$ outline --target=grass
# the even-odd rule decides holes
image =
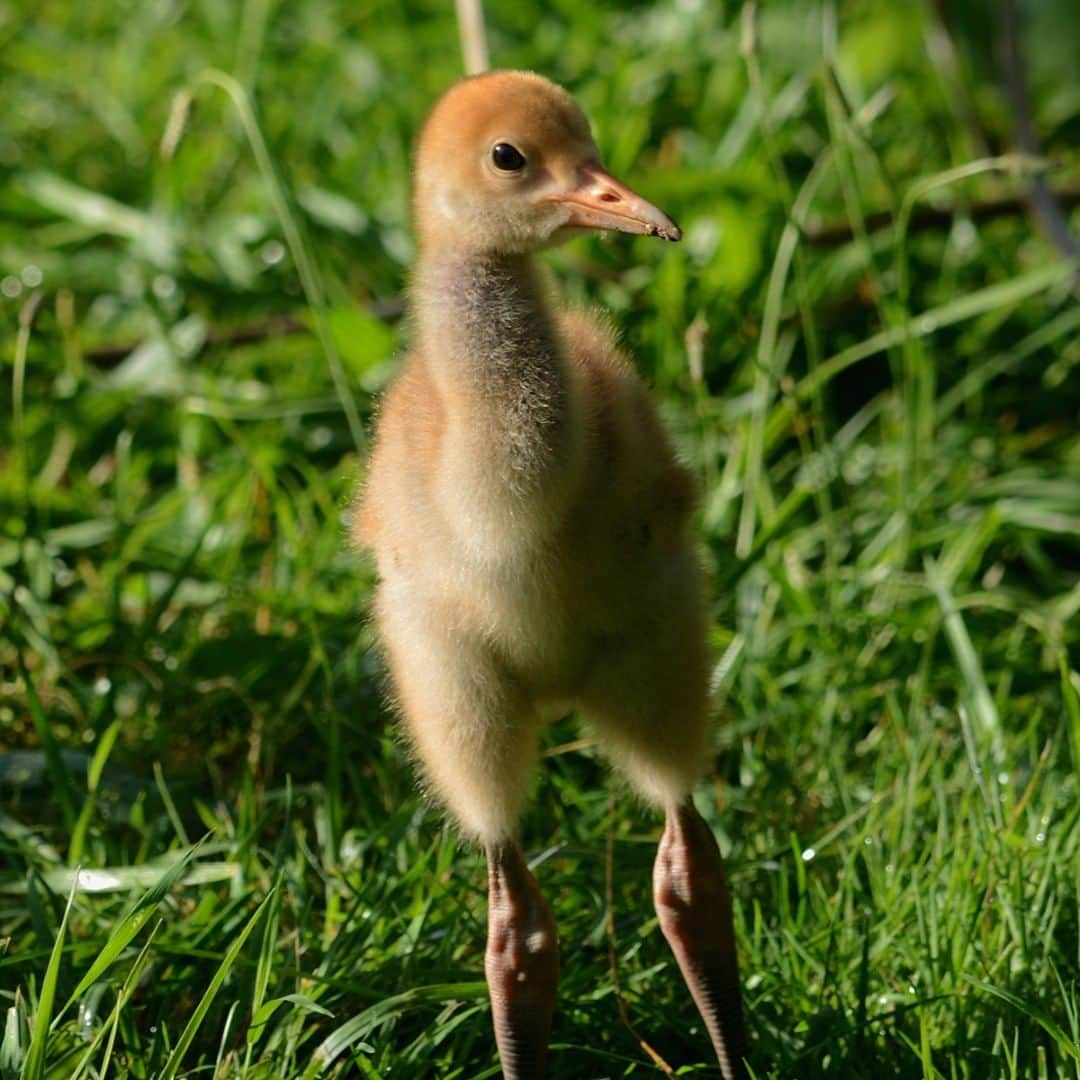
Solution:
[[[0,750],[0,1077],[478,1077],[498,1075],[482,975],[484,866],[419,798],[382,698],[366,613],[372,569],[343,544],[343,515],[364,461],[364,429],[408,333],[394,321],[411,254],[407,217],[408,147],[431,98],[460,72],[452,5],[237,4],[10,5],[0,16],[7,70],[0,156]],[[717,722],[715,767],[697,794],[729,860],[756,1077],[1000,1078],[1080,1076],[1080,324],[1072,269],[1020,211],[981,219],[978,206],[1020,193],[1032,168],[1063,189],[1078,182],[1080,18],[1064,0],[1024,7],[1031,100],[1046,162],[1017,158],[986,12],[954,11],[947,51],[930,3],[764,4],[757,13],[670,0],[651,6],[488,4],[492,56],[500,66],[534,66],[569,86],[589,110],[608,163],[681,221],[686,242],[582,241],[550,256],[567,294],[611,309],[706,489],[699,529],[713,573]],[[648,891],[658,822],[611,783],[601,760],[566,722],[552,729],[523,833],[562,932],[563,974],[549,1073],[562,1078],[653,1075],[658,1068],[619,1019],[609,951],[632,1026],[678,1075],[709,1075],[707,1040],[657,931]],[[919,223],[925,206],[956,209],[949,229]],[[848,226],[847,243],[814,242],[822,223]]]

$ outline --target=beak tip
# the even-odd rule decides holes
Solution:
[[[677,242],[681,240],[682,236],[682,231],[673,221],[666,225],[653,225],[650,230],[650,234],[671,242]]]

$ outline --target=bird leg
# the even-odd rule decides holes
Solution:
[[[688,987],[709,1031],[725,1080],[742,1080],[747,1076],[743,1060],[746,1051],[731,902],[718,845],[712,831],[688,798],[682,805],[669,808],[653,871],[654,901],[662,931],[674,953]]]
[[[530,1080],[543,1075],[557,988],[559,965],[557,937],[552,914],[517,844],[512,841],[488,848],[489,892],[488,933],[485,967],[497,1044],[505,1080]]]

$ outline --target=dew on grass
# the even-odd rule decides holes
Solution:
[[[329,445],[333,437],[333,432],[328,426],[320,426],[313,429],[310,433],[307,440],[309,449],[315,450],[324,448]]]
[[[110,679],[105,676],[99,676],[95,681],[93,685],[93,690],[96,695],[103,696],[109,692],[112,685]]]
[[[89,1000],[84,999],[79,1003],[78,1010],[78,1024],[80,1028],[84,1033],[89,1032],[93,1029],[97,1017],[96,1010]]]
[[[272,239],[265,242],[259,250],[259,256],[265,265],[269,267],[275,265],[281,261],[285,254],[285,249],[281,242],[275,239]]]
[[[78,889],[88,892],[96,892],[114,889],[120,884],[120,879],[114,874],[101,870],[81,870],[78,874]]]
[[[811,847],[804,850],[801,855],[802,861],[807,862],[807,863],[814,859],[817,853],[815,849]]]

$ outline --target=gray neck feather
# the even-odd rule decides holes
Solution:
[[[568,379],[562,351],[536,267],[528,256],[500,255],[480,256],[455,252],[421,260],[414,283],[416,315],[421,347],[438,386],[454,389],[454,401],[465,401],[476,416],[463,418],[467,424],[472,420],[490,441],[493,467],[502,458],[512,471],[514,487],[531,487],[559,464],[566,439],[568,400]]]

